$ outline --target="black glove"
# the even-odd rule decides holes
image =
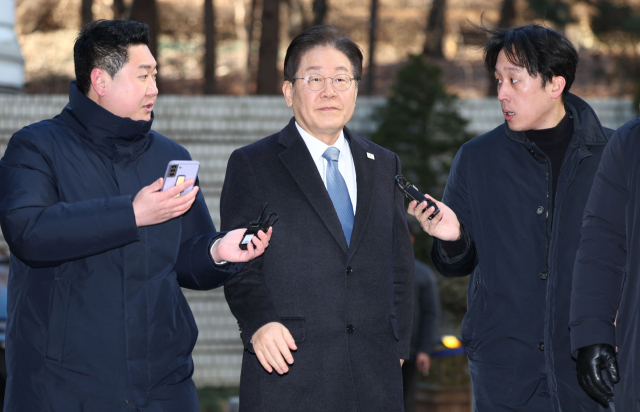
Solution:
[[[589,346],[583,347],[578,350],[577,363],[577,373],[579,384],[586,393],[604,407],[608,408],[609,402],[613,402],[614,392],[607,386],[602,377],[601,370],[605,369],[612,384],[618,383],[619,379],[618,365],[616,358],[615,350],[611,345],[605,344],[595,344]]]

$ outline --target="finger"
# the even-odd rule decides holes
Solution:
[[[587,393],[591,395],[595,400],[604,405],[608,404],[608,400],[611,395],[606,394],[610,391],[602,381],[602,379],[598,370],[591,369],[588,374],[584,375],[585,383],[588,389]],[[594,365],[594,369],[598,367]]]
[[[415,216],[415,209],[417,205],[417,201],[414,200],[410,202],[407,209],[407,213],[408,213]]]
[[[283,335],[279,340],[278,338],[275,342],[278,348],[279,352],[283,358],[288,364],[292,364],[293,362],[293,357],[289,349],[289,342],[287,338],[285,338],[285,334],[283,330]],[[295,342],[293,344],[295,347]]]
[[[272,227],[269,227],[266,234],[264,231],[260,230],[257,235],[259,239],[264,247],[264,248],[268,247],[272,231]]]
[[[283,354],[281,350],[281,346],[285,346],[284,341],[280,338],[268,344],[267,347],[272,360],[275,362],[271,363],[279,374],[282,374],[288,372],[288,367],[283,357]]]
[[[258,359],[262,366],[268,373],[272,373],[273,369],[269,363],[266,359],[261,350],[257,350],[254,345],[254,350]]]
[[[593,365],[591,369],[589,370],[589,374],[588,378],[592,381],[594,385],[597,389],[599,391],[608,397],[612,397],[614,395],[612,391],[604,381],[601,373],[597,365]]]
[[[600,392],[596,389],[591,380],[589,375],[578,374],[578,377],[580,385],[587,394],[593,399],[597,402],[605,407],[608,407],[608,402],[605,396]]]
[[[616,359],[615,357],[611,359],[609,359],[606,363],[606,370],[610,379],[611,382],[615,384],[619,382],[620,378],[619,375],[618,364]]]
[[[293,350],[297,350],[297,346],[294,339],[291,334],[287,328],[284,328],[283,333],[283,335],[289,349]],[[293,362],[293,358],[291,358],[291,362]]]
[[[162,192],[166,195],[165,198],[172,198],[177,195],[181,193],[196,181],[192,180],[194,179],[190,179],[178,185],[176,185]],[[192,191],[187,194],[189,195],[194,191]]]

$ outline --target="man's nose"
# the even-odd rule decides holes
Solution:
[[[156,79],[152,79],[150,83],[147,88],[147,95],[151,96],[155,96],[158,94],[157,81]]]
[[[323,89],[321,90],[323,95],[329,97],[333,96],[337,94],[337,91],[333,83],[333,79],[329,77],[325,78],[325,83]]]
[[[508,102],[509,98],[508,88],[504,83],[502,84],[498,84],[497,87],[497,96],[499,101],[507,100]]]

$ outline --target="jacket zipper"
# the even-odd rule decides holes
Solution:
[[[545,270],[548,275],[549,271],[549,260],[548,262],[549,254],[549,249],[550,243],[548,223],[549,215],[549,207],[550,203],[549,194],[549,169],[550,165],[545,155],[545,157],[546,179],[546,200],[545,223],[546,244],[545,261],[545,265],[546,269]]]

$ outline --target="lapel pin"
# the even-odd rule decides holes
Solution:
[[[370,159],[375,160],[375,156],[371,153],[367,152],[367,157]]]

